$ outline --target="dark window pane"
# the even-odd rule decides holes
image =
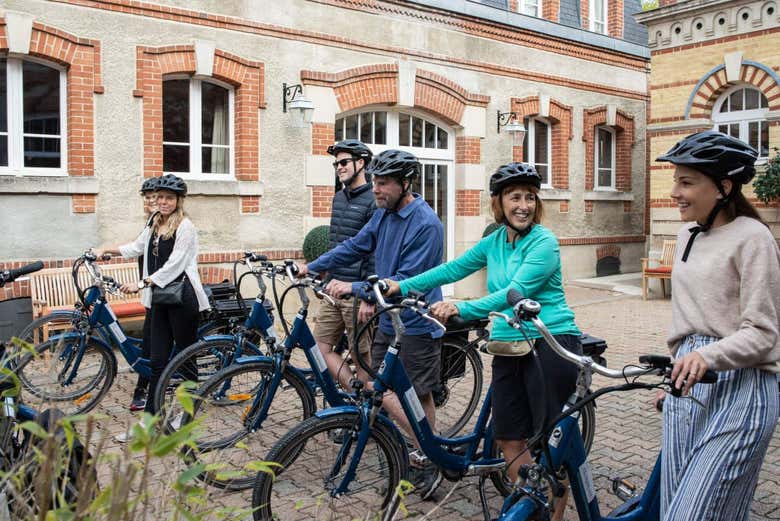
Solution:
[[[202,169],[203,173],[212,173],[225,174],[229,173],[229,148],[202,147]]]
[[[386,136],[386,128],[387,112],[376,112],[374,120],[374,144],[386,144],[387,141]]]
[[[548,127],[544,122],[536,120],[535,123],[535,163],[548,163],[548,146],[547,131]]]
[[[448,149],[448,133],[441,128],[437,128],[437,148],[442,149]]]
[[[611,174],[611,170],[607,169],[600,169],[598,175],[598,187],[611,187],[612,185]]]
[[[399,146],[410,146],[410,116],[402,113],[403,114],[399,114]]]
[[[448,213],[447,198],[448,177],[447,176],[447,165],[438,165],[438,175],[437,179],[438,191],[438,197],[437,199],[438,209],[437,213],[443,225],[444,231],[444,248],[443,259],[446,260],[447,252],[446,253],[447,241],[447,217]]]
[[[413,117],[412,120],[412,146],[417,147],[423,147],[423,120],[419,118]]]
[[[745,89],[745,109],[748,110],[759,109],[759,92],[754,89]]]
[[[189,146],[173,145],[163,145],[163,172],[189,172]]]
[[[768,157],[769,153],[769,131],[767,121],[761,122],[760,141],[760,145],[759,152],[762,157]]]
[[[436,126],[432,123],[425,121],[425,148],[435,148]]]
[[[768,108],[768,101],[766,97],[763,93],[760,93],[760,108]]]
[[[52,138],[24,137],[24,167],[60,168],[60,138]]]
[[[372,143],[372,113],[365,113],[360,115],[360,140],[366,143]]]
[[[344,119],[340,118],[336,120],[335,127],[335,140],[336,142],[341,141],[345,138],[343,138],[343,133]]]
[[[542,165],[536,164],[538,165],[535,165],[537,172],[541,177],[542,181],[542,184],[546,184],[545,185],[549,184],[548,169],[547,165]]]
[[[598,134],[598,168],[612,168],[612,134],[608,131],[604,129],[599,129]]]
[[[758,148],[759,132],[759,122],[748,122],[748,144],[753,147],[757,149]]]
[[[0,138],[0,166],[8,166],[8,140],[6,135],[2,135]]]
[[[228,90],[217,85],[205,82],[203,82],[201,87],[202,127],[202,144],[209,144],[230,145],[229,132],[229,94]]]
[[[435,197],[435,165],[427,164],[424,167],[423,192],[424,199],[434,211],[436,210]]]
[[[718,131],[725,134],[728,134],[728,125],[722,124],[718,126]]]
[[[43,134],[58,135],[60,131],[60,72],[50,67],[35,63],[24,61],[23,66],[23,88],[24,134]],[[59,165],[59,157],[56,161]]]
[[[729,99],[727,98],[723,100],[720,110],[721,113],[728,112],[729,110]]]
[[[734,123],[729,125],[729,134],[733,137],[740,138],[739,131],[739,125],[738,123]]]
[[[732,93],[729,98],[730,100],[730,111],[736,111],[743,110],[743,97],[744,89],[740,89]]]
[[[528,149],[529,151],[529,138],[530,132],[526,132],[524,136],[522,147],[522,161],[527,163],[529,160]],[[528,118],[524,118],[524,128],[529,129],[530,119]]]
[[[346,118],[345,139],[358,139],[358,115],[351,115]]]
[[[0,132],[7,132],[7,71],[7,60],[0,60]]]
[[[183,79],[179,80],[167,80],[163,82],[163,141],[174,142],[189,143],[189,80]]]

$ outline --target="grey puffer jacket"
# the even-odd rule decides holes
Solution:
[[[333,249],[337,245],[347,239],[355,236],[370,219],[376,209],[375,201],[372,191],[372,184],[368,183],[353,190],[343,189],[338,191],[334,196],[330,226],[329,249]],[[349,266],[334,269],[328,274],[328,279],[337,279],[342,281],[351,282],[363,280],[374,272],[374,257],[372,255]]]

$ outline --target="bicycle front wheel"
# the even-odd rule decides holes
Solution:
[[[16,373],[27,391],[45,404],[50,403],[67,415],[77,414],[87,412],[94,408],[107,393],[113,382],[117,371],[116,360],[106,348],[92,339],[87,339],[86,344],[80,353],[82,336],[56,337],[35,347],[34,352],[28,352],[22,356],[16,368]]]
[[[202,420],[195,450],[188,450],[188,457],[205,464],[220,463],[220,469],[203,473],[200,477],[208,484],[228,490],[242,490],[251,488],[255,478],[255,472],[246,472],[245,466],[250,462],[264,460],[271,446],[292,428],[313,415],[316,410],[315,398],[308,385],[297,373],[286,370],[277,389],[272,389],[272,381],[275,369],[271,360],[260,360],[252,362],[233,365],[218,373],[204,384],[199,391],[200,396],[194,403],[194,418]],[[257,420],[259,411],[269,401],[267,415],[261,421]],[[188,422],[192,419],[185,415],[184,422]]]
[[[73,330],[74,325],[83,315],[81,311],[74,310],[62,310],[53,312],[35,319],[22,330],[17,337],[21,340],[34,346],[42,343],[48,341],[50,336],[61,334]]]
[[[348,483],[348,490],[336,496],[335,491],[344,477],[357,447],[357,439],[362,421],[360,414],[351,412],[323,418],[311,417],[289,432],[272,448],[266,459],[280,464],[281,468],[274,469],[275,476],[264,472],[258,473],[254,488],[253,505],[255,521],[326,519],[377,519],[391,502],[400,481],[407,473],[407,458],[391,428],[379,422],[375,423],[356,470],[356,476]]]
[[[454,338],[445,340],[442,344],[441,386],[433,392],[433,397],[436,408],[436,425],[444,437],[454,437],[466,426],[480,403],[483,385],[483,364],[478,350],[465,342]]]

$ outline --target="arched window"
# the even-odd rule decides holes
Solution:
[[[19,171],[24,170],[24,174],[65,174],[65,125],[66,119],[64,98],[66,91],[66,74],[61,69],[33,60],[2,57],[0,61],[0,170]]]
[[[229,177],[233,172],[233,154],[232,143],[233,125],[231,115],[233,111],[233,90],[215,83],[192,78],[172,78],[163,81],[163,172],[168,173],[190,174],[186,177],[201,177],[210,179]]]
[[[769,128],[766,118],[769,110],[766,96],[756,88],[750,87],[737,87],[727,91],[716,101],[712,115],[714,129],[742,140],[746,142],[758,150],[761,158],[769,157]]]
[[[551,188],[551,181],[550,174],[552,166],[551,163],[551,125],[544,119],[537,117],[530,117],[525,119],[525,126],[527,130],[524,140],[523,149],[523,161],[535,166],[542,179],[542,187]]]

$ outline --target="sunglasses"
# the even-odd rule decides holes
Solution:
[[[349,163],[353,161],[353,159],[351,158],[343,158],[345,159],[338,160],[333,162],[332,164],[334,168],[335,169],[341,167],[346,167]]]

